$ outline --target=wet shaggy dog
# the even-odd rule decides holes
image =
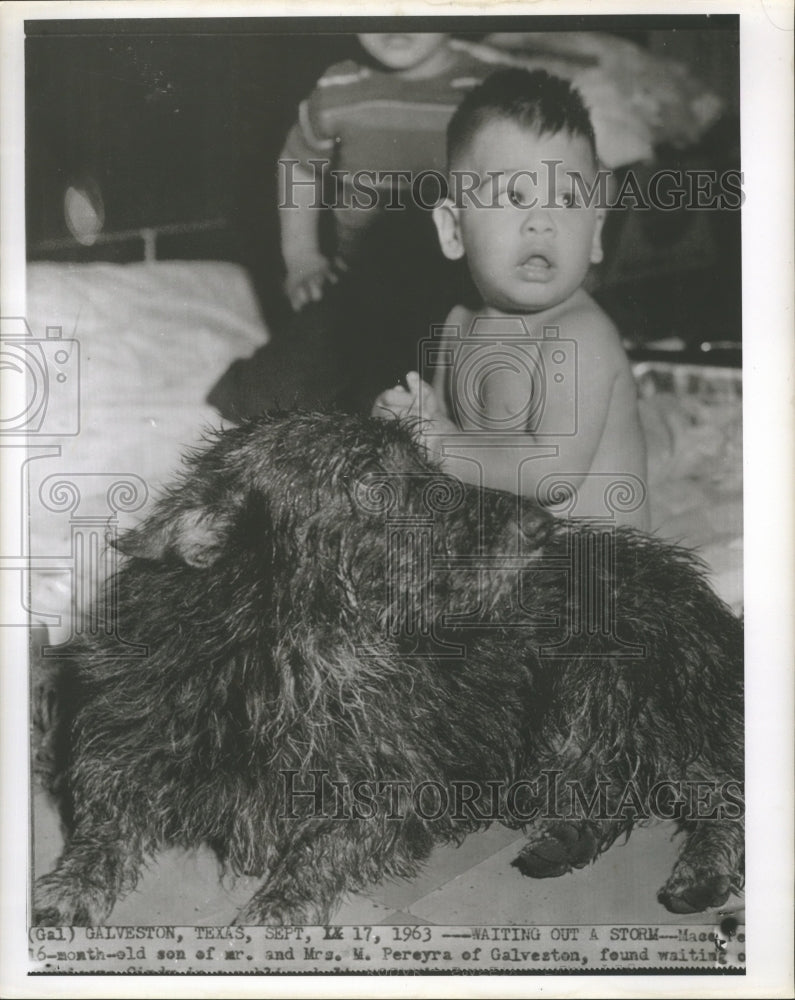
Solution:
[[[238,923],[324,923],[343,894],[386,876],[412,876],[435,843],[458,840],[495,818],[526,831],[527,844],[514,863],[525,875],[557,875],[588,864],[637,822],[650,800],[685,830],[681,854],[658,899],[673,912],[688,912],[720,905],[742,884],[742,625],[710,590],[691,555],[632,530],[566,522],[513,495],[466,486],[430,465],[406,426],[344,415],[296,414],[260,417],[226,433],[188,460],[186,472],[146,521],[118,543],[130,559],[116,576],[119,635],[148,651],[140,658],[122,656],[102,632],[89,640],[76,663],[76,712],[69,724],[62,788],[72,830],[56,869],[35,883],[35,922],[43,924],[98,924],[108,917],[117,899],[135,886],[143,861],[166,845],[211,845],[230,871],[261,876],[263,884],[237,916]],[[549,804],[549,780],[558,789],[579,789],[579,811]],[[423,808],[396,804],[394,790],[422,787],[433,792]]]

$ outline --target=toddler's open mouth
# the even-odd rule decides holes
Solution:
[[[538,253],[532,253],[522,260],[519,264],[519,270],[530,280],[548,280],[551,276],[554,268],[554,264],[546,255]]]

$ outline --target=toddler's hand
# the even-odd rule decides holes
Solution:
[[[411,415],[420,418],[424,421],[429,420],[435,420],[440,410],[435,390],[427,383],[421,379],[418,373],[413,371],[406,374],[406,383],[412,399]]]
[[[432,420],[437,416],[438,408],[436,395],[431,386],[424,382],[416,372],[409,372],[406,376],[407,389],[399,385],[382,393],[377,397],[370,415],[385,418],[420,418],[424,420]]]
[[[293,310],[297,312],[310,302],[321,301],[327,284],[336,284],[338,280],[338,273],[331,261],[321,254],[316,253],[303,257],[300,264],[289,265],[284,285],[284,289]]]
[[[386,419],[399,419],[409,415],[414,398],[406,389],[398,385],[393,388],[383,391],[376,399],[371,410],[371,416]]]

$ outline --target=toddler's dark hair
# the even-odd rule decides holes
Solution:
[[[562,131],[586,139],[596,161],[597,157],[595,137],[589,113],[579,93],[566,80],[551,75],[543,70],[530,71],[518,68],[510,68],[494,72],[466,96],[450,120],[447,131],[447,162],[449,170],[480,128],[495,120],[508,120],[539,133],[556,134]]]

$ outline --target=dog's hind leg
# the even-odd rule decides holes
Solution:
[[[558,877],[569,872],[574,868],[581,868],[586,866],[600,854],[598,835],[590,823],[577,824],[569,822],[559,822],[549,824],[532,832],[527,843],[512,863],[523,875],[534,878]]]
[[[539,786],[545,794],[532,804],[541,812],[525,826],[527,841],[521,852],[512,863],[523,875],[534,878],[558,877],[577,869],[584,868],[609,849],[620,836],[630,834],[636,818],[644,818],[642,812],[636,816],[634,809],[642,809],[642,804],[637,798],[625,800],[624,792],[635,788],[619,769],[612,774],[605,768],[601,768],[601,780],[592,777],[598,770],[588,757],[575,761],[576,767],[570,761],[565,772],[551,766],[541,771],[547,781]]]
[[[124,837],[117,824],[109,824],[98,833],[95,828],[83,833],[78,829],[62,855],[55,870],[37,879],[34,889],[33,926],[91,926],[102,924],[110,914],[118,898],[132,890],[136,885],[143,859],[141,850]]]

